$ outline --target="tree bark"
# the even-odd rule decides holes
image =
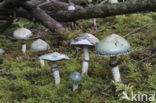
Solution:
[[[61,21],[67,22],[71,21],[75,21],[81,19],[99,18],[102,18],[112,16],[124,14],[128,14],[140,12],[145,11],[156,11],[156,0],[130,0],[128,1],[123,3],[111,4],[106,4],[99,6],[94,6],[82,9],[80,9],[72,11],[58,11],[57,13],[53,14],[48,14],[50,15],[56,19],[56,20]]]

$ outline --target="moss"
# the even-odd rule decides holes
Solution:
[[[3,48],[6,52],[5,54],[0,56],[0,59],[3,59],[3,64],[0,64],[1,70],[5,73],[14,75],[17,77],[8,76],[4,76],[0,77],[0,103],[62,103],[129,103],[129,101],[123,100],[119,100],[122,95],[123,90],[129,93],[132,91],[137,92],[147,93],[156,92],[156,81],[155,83],[156,75],[156,59],[152,58],[146,61],[137,64],[139,61],[149,56],[154,53],[146,49],[150,49],[156,46],[156,36],[155,34],[156,24],[154,23],[143,29],[133,34],[128,36],[127,39],[130,43],[132,47],[132,51],[127,55],[123,56],[119,56],[118,59],[121,63],[119,66],[121,75],[124,85],[118,84],[113,84],[114,87],[111,86],[111,82],[113,78],[109,64],[110,57],[99,57],[94,54],[94,50],[92,47],[90,50],[90,60],[89,65],[88,76],[83,78],[83,81],[79,84],[79,88],[74,93],[72,90],[72,83],[68,80],[68,76],[74,71],[81,72],[83,57],[83,52],[81,48],[69,45],[70,40],[80,33],[86,31],[84,32],[94,33],[94,35],[100,39],[104,37],[113,33],[117,33],[118,35],[123,36],[139,27],[144,25],[150,22],[156,18],[156,13],[150,12],[152,13],[136,14],[115,17],[103,18],[97,18],[97,24],[99,24],[97,31],[95,30],[91,21],[87,20],[83,20],[79,21],[79,22],[82,27],[81,30],[77,25],[74,29],[70,35],[69,34],[70,39],[65,41],[58,39],[57,35],[50,35],[57,33],[50,32],[46,32],[47,34],[43,39],[50,44],[51,48],[49,51],[41,52],[36,52],[29,50],[30,44],[34,41],[32,40],[27,41],[27,45],[28,47],[26,56],[21,53],[21,41],[13,41],[6,39],[0,39],[0,48]],[[47,61],[45,63],[45,67],[41,68],[38,58],[38,54],[43,54],[51,52],[55,52],[54,51],[66,54],[70,57],[69,61],[65,60],[57,62],[59,68],[61,79],[61,84],[55,86],[54,81],[53,75],[51,69],[51,63]],[[36,30],[34,36],[43,35],[46,33],[39,34],[38,25],[43,29],[44,29],[43,25],[31,22],[25,19],[21,19],[17,22],[23,23],[25,27],[26,27],[32,30]],[[3,33],[3,35],[8,35],[14,31],[18,26],[14,24]]]

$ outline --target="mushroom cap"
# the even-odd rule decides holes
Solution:
[[[49,44],[42,40],[42,39],[38,39],[32,43],[30,49],[36,51],[43,51],[51,49],[50,48]]]
[[[69,57],[63,54],[57,53],[59,52],[53,52],[55,53],[51,53],[40,56],[39,59],[41,59],[51,61],[57,61],[65,59],[67,60],[71,59]]]
[[[70,44],[73,45],[80,45],[78,46],[82,45],[95,46],[99,41],[95,36],[89,33],[81,33],[83,34],[79,34],[76,38],[71,40]]]
[[[129,43],[122,37],[115,34],[111,34],[113,35],[108,36],[103,39],[96,45],[95,50],[96,54],[102,56],[108,56],[108,57],[121,55],[126,54],[131,50],[131,47]]]
[[[77,84],[82,81],[82,77],[80,73],[78,72],[72,72],[74,73],[70,74],[69,79],[71,81],[76,84]]]
[[[2,49],[0,49],[0,55],[1,55],[6,52]]]
[[[75,7],[73,5],[69,5],[68,8],[68,10],[75,10]]]
[[[27,39],[32,36],[32,32],[28,29],[24,28],[19,28],[17,29],[13,32],[13,36],[14,38],[19,40],[23,39]]]

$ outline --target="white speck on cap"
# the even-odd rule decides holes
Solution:
[[[57,61],[65,59],[67,60],[71,59],[69,57],[63,54],[57,53],[59,52],[53,52],[55,53],[51,53],[40,56],[39,59],[47,60],[52,61]]]
[[[14,38],[19,40],[23,39],[27,39],[32,36],[32,32],[28,29],[24,28],[19,28],[17,29],[13,32],[13,36]]]
[[[79,34],[76,38],[71,40],[70,44],[73,45],[82,45],[95,46],[99,41],[94,35],[87,33],[81,33],[83,34]]]
[[[129,43],[122,37],[115,34],[111,34],[113,35],[108,36],[103,39],[96,45],[95,50],[97,55],[103,56],[107,56],[111,57],[112,56],[116,56],[126,54],[131,50],[131,47]]]
[[[51,49],[50,48],[49,44],[42,40],[43,39],[39,39],[35,41],[34,41],[31,45],[30,49],[32,50],[39,51],[43,51]]]
[[[1,55],[6,52],[2,49],[0,49],[0,55]]]

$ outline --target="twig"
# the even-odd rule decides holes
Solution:
[[[22,7],[29,11],[33,16],[34,17],[39,21],[46,27],[50,29],[52,31],[54,31],[58,33],[58,34],[62,34],[60,36],[64,37],[62,38],[67,38],[67,34],[70,32],[68,30],[64,28],[62,24],[51,17],[43,10],[39,7],[35,5],[30,2],[27,2],[23,3]]]
[[[10,36],[8,36],[0,35],[0,38],[13,40],[17,40],[16,39]],[[41,36],[37,36],[39,37],[33,37],[26,40],[33,40],[41,38]]]
[[[12,74],[8,74],[3,72],[0,67],[0,77],[6,76],[14,78],[16,78],[16,75]]]
[[[153,21],[143,26],[139,27],[125,35],[125,36],[122,37],[126,38],[128,36],[133,34],[139,31],[152,24],[156,22],[156,21]]]
[[[143,59],[136,63],[138,64],[142,62],[146,61],[155,56],[156,56],[156,53],[155,53],[150,56]]]
[[[107,0],[103,0],[103,1],[96,5],[98,6],[102,5],[107,2]]]
[[[48,4],[52,1],[48,1],[44,2],[38,5],[40,7]]]

